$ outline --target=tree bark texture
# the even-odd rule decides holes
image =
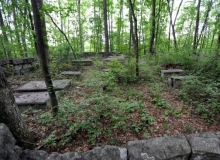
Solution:
[[[15,102],[14,96],[9,84],[8,83],[3,72],[1,70],[0,72],[0,122],[5,123],[9,128],[17,140],[21,141],[26,140],[27,137],[28,139],[28,133],[21,116],[21,114]]]
[[[103,7],[104,19],[104,23],[105,37],[105,52],[106,56],[109,56],[109,37],[108,28],[108,24],[107,9],[107,4],[106,0],[103,0]]]
[[[154,44],[155,38],[155,34],[156,20],[156,14],[155,16],[156,8],[156,0],[152,0],[152,4],[151,19],[151,31],[150,42],[149,51],[151,55],[154,55],[155,54],[155,50],[154,46],[155,48],[155,42]]]
[[[136,59],[136,76],[139,77],[139,60],[138,45],[138,35],[137,24],[137,20],[136,16],[134,12],[134,2],[133,4],[131,0],[129,0],[130,7],[131,13],[130,11],[131,16],[131,20],[132,19],[134,20],[130,22],[132,27],[132,37],[134,52]],[[133,22],[134,24],[134,32],[133,29]]]
[[[46,57],[45,57],[48,62],[50,61],[49,50],[47,35],[46,27],[45,18],[44,14],[41,13],[40,15],[41,23],[42,31],[45,44],[45,48],[46,54],[45,52],[46,56],[45,54]],[[37,6],[39,11],[42,9],[43,5],[43,0],[37,0],[36,3],[37,1]]]
[[[198,0],[197,10],[196,23],[194,35],[193,46],[193,53],[196,54],[196,52],[198,44],[198,36],[199,26],[200,16],[200,12],[201,0]]]
[[[4,48],[5,55],[8,56],[5,58],[12,58],[11,52],[10,49],[7,48],[10,48],[6,46],[10,43],[9,42],[6,31],[5,30],[5,26],[3,18],[1,8],[0,10],[0,25],[3,36],[4,42],[2,43]]]
[[[57,99],[53,85],[51,77],[49,71],[47,58],[47,45],[44,38],[45,36],[44,29],[42,25],[43,22],[41,21],[40,14],[37,4],[37,1],[39,0],[31,0],[32,7],[33,11],[34,18],[34,22],[36,33],[38,50],[38,54],[40,59],[41,66],[43,73],[47,89],[49,93],[50,100],[52,108],[52,112],[55,117],[58,111],[58,103]]]

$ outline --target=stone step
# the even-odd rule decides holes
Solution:
[[[194,76],[172,76],[168,78],[168,82],[167,82],[169,87],[172,87],[176,89],[182,89],[182,82],[183,80],[192,79],[196,77]]]
[[[50,102],[50,98],[48,92],[21,92],[17,93],[14,93],[14,96],[16,104],[17,104],[20,111],[23,112],[26,110],[30,109],[34,109],[35,110],[48,108],[51,106]],[[60,95],[60,92],[58,91],[56,93],[58,99]]]
[[[92,66],[93,62],[94,61],[89,59],[87,60],[73,60],[71,61],[73,66]]]
[[[74,76],[78,78],[81,76],[81,72],[79,71],[63,71],[62,73],[61,71],[61,75],[68,76]]]
[[[125,57],[123,56],[110,56],[107,58],[103,59],[103,61],[108,62],[114,61],[113,60],[113,59],[117,59],[119,61],[124,61],[125,59]]]
[[[184,75],[184,70],[178,69],[171,69],[169,70],[161,70],[161,77],[164,78],[168,78],[175,75],[180,75],[180,76]]]
[[[27,83],[24,85],[16,89],[15,88],[15,92],[38,92],[47,91],[47,90],[46,86],[45,81],[29,81],[31,82]],[[64,79],[62,80],[55,80],[53,81],[53,85],[56,91],[61,90],[66,90],[70,88],[71,84],[71,80],[69,79]]]

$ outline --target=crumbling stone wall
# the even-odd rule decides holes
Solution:
[[[7,75],[18,74],[20,75],[33,70],[37,67],[36,60],[35,58],[22,58],[20,59],[14,59],[4,60],[0,60],[0,70],[1,70]]]
[[[91,150],[84,153],[80,152],[72,152],[61,154],[48,154],[47,152],[40,150],[23,150],[19,147],[15,145],[15,140],[6,125],[0,123],[0,160],[220,160],[220,132],[214,133],[207,133],[193,134],[186,136],[182,135],[178,135],[165,137],[154,138],[147,140],[132,141],[128,142],[126,148],[116,146],[112,146],[108,145],[107,146],[97,147]]]

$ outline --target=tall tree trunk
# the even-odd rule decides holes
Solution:
[[[62,14],[61,7],[61,2],[62,1],[58,0],[59,11],[60,21],[60,27],[62,31],[64,31],[63,26]],[[62,34],[63,33],[60,33],[60,38],[62,44],[64,41]]]
[[[198,0],[197,10],[196,23],[194,35],[193,46],[193,53],[196,54],[196,52],[198,44],[198,36],[199,26],[200,16],[200,12],[201,0]]]
[[[168,5],[168,9],[170,18],[170,27],[172,30],[173,37],[174,43],[174,47],[177,48],[177,44],[175,32],[175,27],[172,20],[173,8],[173,2],[172,4],[172,8],[171,10],[170,3],[169,4],[170,0],[167,0]],[[169,31],[169,41],[170,39],[170,29]]]
[[[106,1],[108,0],[103,0],[103,6],[104,20],[104,24],[105,38],[105,55],[108,56],[109,56],[109,37],[108,28],[108,24],[107,9],[107,5]]]
[[[21,114],[15,102],[14,96],[9,84],[8,83],[2,71],[0,71],[0,122],[4,123],[8,126],[15,138],[21,142],[22,142],[28,138],[29,136],[29,134],[25,125],[22,119]]]
[[[48,50],[47,45],[45,41],[45,35],[44,31],[45,21],[41,19],[41,16],[39,10],[40,9],[37,3],[38,0],[31,0],[32,7],[34,18],[34,22],[36,33],[38,49],[38,54],[40,58],[41,67],[42,69],[46,85],[49,95],[53,114],[55,117],[58,111],[58,103],[57,99],[53,85],[51,77],[49,72],[48,63],[47,58],[46,60]]]
[[[156,20],[156,14],[155,16],[156,8],[156,0],[152,0],[152,4],[151,17],[151,29],[150,42],[149,51],[151,55],[154,55],[155,53],[155,34]]]
[[[28,15],[30,22],[30,27],[32,31],[32,35],[34,40],[34,44],[36,52],[38,53],[37,42],[35,31],[33,20],[30,9],[28,6]],[[27,7],[29,4],[29,0],[25,0]],[[38,56],[39,58],[39,55]]]
[[[134,51],[136,59],[136,77],[139,77],[139,60],[138,45],[138,33],[137,24],[137,20],[134,10],[134,3],[130,0],[129,0],[130,8],[132,17],[131,19],[135,20],[130,22],[131,23],[133,23],[130,25],[133,26],[133,24],[134,21],[134,31],[133,31],[132,32],[132,38]],[[133,30],[133,27],[132,26],[132,30]]]
[[[198,44],[205,29],[207,25],[209,14],[210,13],[213,2],[213,0],[211,0],[209,3],[205,18],[201,31],[200,36],[199,36],[197,44]]]
[[[19,30],[18,26],[17,17],[18,16],[17,13],[17,8],[16,10],[17,6],[17,2],[14,0],[12,0],[13,10],[13,24],[15,28],[14,29],[17,42],[17,48],[19,48],[19,52],[23,53],[21,52],[23,52],[22,49],[21,44],[21,40],[18,30]]]
[[[45,54],[46,54],[45,56],[47,57],[45,57],[48,62],[50,61],[49,50],[48,41],[47,36],[46,25],[45,21],[45,17],[43,13],[41,13],[40,15],[41,17],[40,16],[41,20],[42,25],[41,23],[42,28],[45,45],[45,52],[46,50]],[[36,3],[37,1],[38,9],[41,10],[43,6],[43,0],[37,0]],[[36,28],[36,25],[35,26]]]
[[[80,53],[81,55],[84,51],[83,36],[82,19],[81,21],[81,5],[80,7],[81,0],[78,0],[77,10],[78,12],[78,16],[79,30],[80,45]]]
[[[160,23],[161,12],[162,4],[161,6],[162,0],[160,0],[159,3],[159,9],[157,15],[158,15],[157,18],[156,32],[155,35],[155,49],[157,49],[158,40],[159,38],[158,37],[159,33]]]
[[[4,22],[1,9],[0,10],[0,25],[4,40],[3,44],[5,49],[5,55],[7,55],[7,58],[12,58],[11,52],[10,49],[7,48],[11,48],[6,45],[9,45],[9,42],[5,28],[6,28]]]

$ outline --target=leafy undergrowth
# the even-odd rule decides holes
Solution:
[[[93,148],[96,146],[111,145],[125,146],[128,141],[147,139],[154,137],[167,136],[177,134],[186,134],[209,131],[212,132],[218,131],[219,125],[217,122],[207,123],[207,120],[201,118],[193,114],[193,106],[184,103],[176,97],[175,90],[168,89],[160,79],[158,69],[151,67],[147,70],[141,70],[142,79],[133,79],[132,76],[126,77],[127,70],[121,72],[121,70],[112,70],[106,73],[96,68],[90,70],[84,71],[81,80],[73,79],[73,83],[70,89],[64,92],[59,102],[59,112],[56,118],[53,117],[49,110],[38,110],[26,111],[23,116],[30,131],[34,136],[35,149],[43,149],[50,153],[55,152],[63,153],[73,151],[82,151],[84,152]],[[11,83],[20,80],[22,85],[25,82],[21,75],[20,77],[14,77],[10,79]],[[40,77],[28,77],[31,79],[40,79]],[[115,63],[116,67],[121,68],[120,64]],[[17,86],[12,87],[16,88]]]

